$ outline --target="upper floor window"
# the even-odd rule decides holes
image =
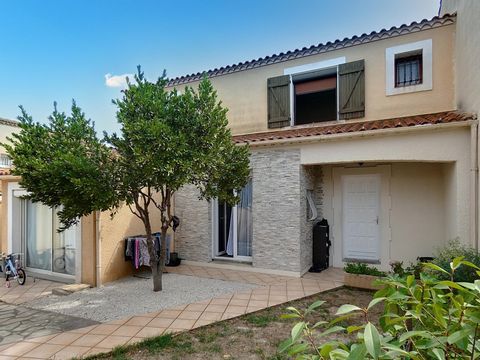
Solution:
[[[401,87],[420,84],[422,83],[422,71],[423,73],[422,64],[422,52],[415,54],[398,54],[395,58],[395,87]]]
[[[293,81],[294,92],[294,121],[295,125],[307,124],[317,122],[337,120],[337,73],[336,69],[330,74],[318,77],[313,77],[305,80]]]
[[[364,60],[345,63],[343,58],[342,62],[333,66],[330,60],[329,66],[318,69],[307,68],[310,64],[284,70],[286,75],[271,78],[267,80],[268,94],[268,128],[278,128],[295,125],[301,125],[320,122],[363,117],[365,108],[365,97]],[[289,69],[294,69],[288,74]]]
[[[432,88],[432,40],[428,39],[413,43],[409,43],[392,47],[386,49],[386,96],[413,92],[431,90]]]
[[[10,158],[7,154],[0,154],[0,168],[10,168],[12,164],[12,162]]]

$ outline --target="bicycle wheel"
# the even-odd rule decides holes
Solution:
[[[18,269],[17,272],[17,281],[19,285],[24,285],[26,281],[26,275],[24,270],[22,269]]]

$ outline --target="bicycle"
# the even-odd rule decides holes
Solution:
[[[6,280],[6,285],[8,288],[10,283],[9,279],[13,274],[13,279],[16,280],[19,285],[24,285],[26,281],[26,274],[24,270],[21,265],[20,259],[19,258],[20,254],[13,254],[13,253],[6,256],[2,253],[2,258],[4,261],[4,268]],[[13,259],[16,255],[17,257],[14,261]]]

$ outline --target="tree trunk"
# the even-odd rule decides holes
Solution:
[[[160,289],[161,287],[162,278],[161,274],[163,273],[165,265],[166,259],[166,250],[167,242],[166,240],[168,228],[169,226],[168,221],[164,221],[162,224],[161,233],[161,246],[160,257],[159,261],[158,270],[160,273]]]
[[[163,269],[161,260],[157,255],[154,244],[154,239],[152,235],[151,223],[150,222],[149,214],[150,213],[146,212],[145,219],[144,223],[146,232],[147,240],[147,246],[150,258],[150,265],[152,273],[153,285],[153,292],[162,291],[162,275]]]

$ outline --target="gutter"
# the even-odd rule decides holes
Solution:
[[[100,211],[97,211],[93,213],[94,219],[95,242],[95,267],[96,287],[100,287],[102,284],[102,280],[101,276],[102,272],[101,259],[100,234]]]
[[[248,145],[253,148],[254,147],[288,144],[300,144],[324,141],[332,141],[342,139],[359,138],[364,137],[400,134],[424,131],[448,129],[452,129],[472,126],[472,124],[478,124],[478,120],[466,120],[463,121],[439,124],[418,125],[409,127],[390,128],[384,129],[359,131],[348,133],[344,133],[324,135],[308,136],[304,137],[279,139],[251,142],[242,142],[237,145]]]
[[[478,251],[478,225],[479,193],[479,181],[478,174],[479,170],[478,161],[478,123],[476,122],[471,124],[471,150],[470,159],[471,163],[470,172],[470,191],[471,195],[470,206],[470,217],[471,221],[470,230],[470,237],[473,242],[473,247]]]

